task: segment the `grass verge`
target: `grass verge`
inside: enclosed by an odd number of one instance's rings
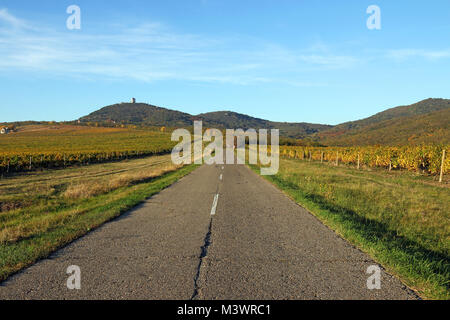
[[[365,251],[390,272],[396,275],[423,297],[430,299],[450,299],[450,262],[449,258],[450,236],[449,209],[450,197],[449,188],[431,185],[418,180],[409,174],[401,175],[382,174],[304,161],[280,159],[280,169],[277,175],[265,177],[348,241]],[[251,166],[257,173],[260,167]]]
[[[50,211],[45,207],[45,214],[37,214],[38,211],[42,211],[42,205],[35,208],[28,208],[33,213],[26,216],[23,211],[16,223],[14,219],[10,221],[5,217],[13,217],[17,215],[14,211],[5,213],[0,216],[1,230],[5,223],[18,224],[23,223],[24,219],[31,220],[34,226],[39,225],[38,231],[11,240],[7,240],[0,243],[0,281],[5,280],[8,276],[33,263],[65,245],[82,236],[106,222],[122,214],[156,193],[169,186],[195,169],[196,165],[188,165],[177,170],[165,172],[159,176],[142,180],[131,185],[126,185],[106,193],[98,194],[87,198],[81,197],[52,207]],[[48,219],[52,219],[52,224],[47,228],[42,228]],[[58,220],[55,224],[55,216]]]

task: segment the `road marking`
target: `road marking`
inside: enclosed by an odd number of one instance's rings
[[[220,174],[220,175],[219,179],[222,180],[223,176],[223,174]]]
[[[216,211],[216,209],[218,201],[219,194],[216,194],[214,198],[211,210],[211,215],[215,215]]]

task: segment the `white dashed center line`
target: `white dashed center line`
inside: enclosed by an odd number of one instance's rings
[[[214,198],[211,210],[211,215],[215,215],[216,211],[216,209],[218,201],[219,194],[216,194]]]

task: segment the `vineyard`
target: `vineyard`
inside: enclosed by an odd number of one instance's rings
[[[448,146],[430,145],[422,145],[420,146],[405,146],[397,147],[379,146],[357,147],[307,147],[285,146],[280,146],[280,156],[293,159],[299,159],[325,161],[340,164],[354,165],[358,167],[379,167],[386,168],[391,170],[396,169],[420,172],[432,174],[439,174],[441,169],[443,149],[449,150]],[[450,172],[450,157],[446,156],[443,167],[443,174]]]
[[[171,141],[169,133],[145,130],[114,128],[95,128],[66,125],[44,126],[35,125],[22,128],[16,133],[0,136],[0,174],[50,168],[59,168],[74,165],[84,165],[166,153],[170,152],[175,143]]]
[[[69,125],[32,125],[19,128],[18,132],[12,134],[0,136],[0,174],[51,168],[58,168],[74,165],[84,165],[166,153],[170,152],[176,143],[170,140],[170,133],[157,131],[123,128],[115,128],[89,127]],[[280,156],[293,159],[303,159],[345,164],[360,167],[377,167],[413,171],[431,174],[439,174],[441,169],[443,149],[449,150],[448,146],[438,145],[422,145],[418,146],[402,146],[398,147],[378,146],[356,147],[318,147],[280,146]],[[450,173],[450,158],[448,154],[444,159],[443,174]]]

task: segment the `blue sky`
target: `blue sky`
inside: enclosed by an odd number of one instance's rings
[[[305,0],[239,0],[172,0],[158,1],[42,0],[38,1],[2,0],[0,4],[0,121],[35,120],[74,120],[106,105],[128,100],[134,96],[140,101],[195,114],[219,110],[230,110],[276,121],[309,122],[334,124],[362,118],[391,107],[413,103],[431,97],[450,98],[450,0],[419,1],[405,0],[388,1],[372,0],[321,1]],[[73,3],[81,8],[81,30],[68,30],[66,8]],[[370,4],[381,8],[381,30],[369,30],[365,24],[369,16],[365,11]]]

